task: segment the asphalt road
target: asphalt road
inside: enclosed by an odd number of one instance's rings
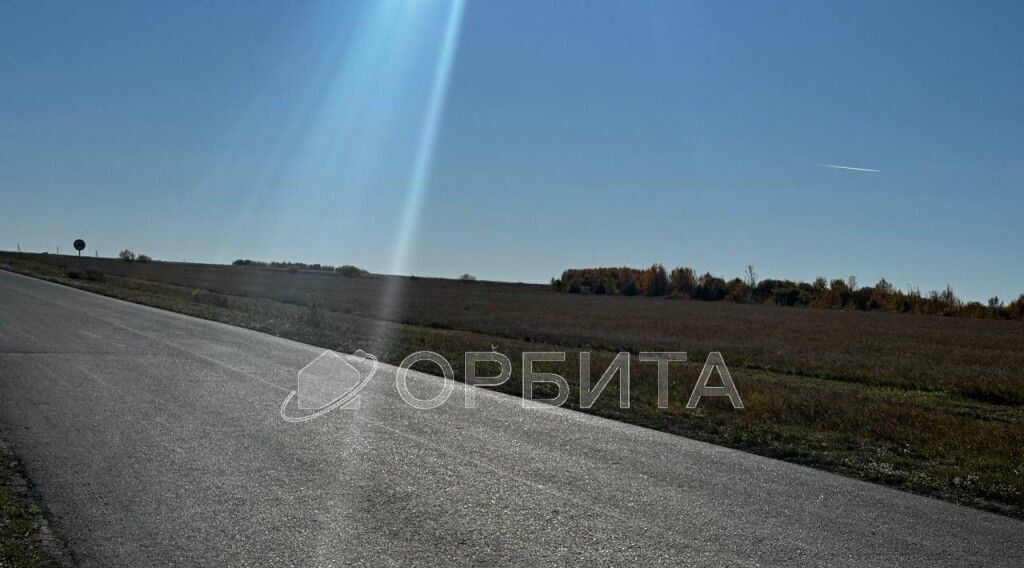
[[[462,384],[445,406],[424,412],[405,405],[394,389],[394,368],[385,368],[363,393],[359,410],[341,409],[299,425],[281,420],[278,407],[296,386],[296,373],[323,350],[246,330],[126,303],[0,271],[0,424],[52,514],[54,528],[83,566],[201,565],[667,565],[906,566],[1021,565],[1024,560],[1024,523],[994,515],[708,444],[560,409],[525,411],[513,397],[480,391],[476,410],[464,409]],[[422,375],[413,380],[416,389],[439,391],[439,378]]]

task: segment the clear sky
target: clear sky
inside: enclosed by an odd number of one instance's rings
[[[856,277],[866,285],[884,276],[899,287],[943,288],[947,283],[967,299],[1014,298],[1024,290],[1024,7],[1019,3],[859,2],[491,2],[347,3],[337,2],[5,2],[0,7],[0,249],[68,250],[77,236],[108,257],[125,247],[162,259],[225,262],[238,258],[356,264],[372,271],[544,282],[567,267],[664,263],[737,277],[750,262],[762,277]]]

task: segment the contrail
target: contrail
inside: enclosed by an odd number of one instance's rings
[[[874,173],[879,173],[882,171],[877,169],[857,167],[841,165],[831,164],[814,164],[819,167],[838,169],[856,171]]]

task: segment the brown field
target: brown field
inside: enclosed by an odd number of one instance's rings
[[[576,386],[578,377],[576,350],[594,351],[594,373],[600,373],[617,351],[688,351],[691,363],[673,366],[670,409],[656,409],[656,365],[633,361],[631,408],[619,410],[614,384],[588,412],[1024,518],[1024,323],[871,312],[821,310],[639,297],[570,295],[536,285],[388,277],[347,278],[330,273],[300,272],[251,267],[165,263],[128,263],[115,260],[0,253],[0,262],[14,270],[120,298],[247,327],[345,352],[363,348],[394,364],[413,351],[427,348],[448,357],[460,378],[463,352],[496,348],[517,362],[522,351],[560,349],[570,351],[567,363],[549,366]],[[735,411],[721,400],[706,400],[697,411],[683,408],[708,351],[722,351],[747,408]],[[389,283],[402,289],[393,312],[382,312],[381,299]],[[91,268],[105,274],[104,282],[77,278]],[[517,363],[514,378],[500,390],[519,393]]]

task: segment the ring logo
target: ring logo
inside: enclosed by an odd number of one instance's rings
[[[379,364],[375,356],[360,350],[351,355],[342,356],[328,349],[298,372],[298,389],[291,392],[282,404],[280,411],[281,417],[288,422],[303,422],[311,420],[339,407],[358,408],[360,403],[359,394],[372,379],[378,370]],[[298,410],[316,411],[308,414],[289,415],[286,409],[293,398],[297,399]]]

